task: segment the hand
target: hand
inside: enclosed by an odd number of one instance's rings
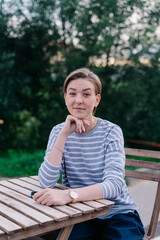
[[[85,125],[90,125],[90,122],[87,120],[82,120],[75,117],[71,115],[68,115],[65,122],[63,129],[62,127],[62,132],[66,134],[67,136],[76,131],[80,133],[86,132],[85,131]]]
[[[38,203],[49,206],[54,205],[63,205],[68,203],[71,202],[71,198],[69,196],[69,190],[61,190],[46,188],[48,189],[44,189],[34,194],[33,199]]]

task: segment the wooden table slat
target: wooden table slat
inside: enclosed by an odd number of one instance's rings
[[[9,181],[13,183],[18,185],[19,186],[23,187],[32,191],[36,190],[35,189],[39,190],[43,189],[39,187],[26,182],[22,181],[19,179],[10,179]]]
[[[42,205],[34,201],[30,196],[31,191],[41,190],[43,188],[39,186],[38,176],[30,176],[29,178],[25,177],[17,179],[11,179],[4,181],[0,182],[0,239],[5,240],[9,239],[12,240],[19,240],[24,239],[52,231],[57,229],[61,229],[60,233],[57,239],[62,240],[67,240],[74,224],[82,222],[98,217],[105,215],[109,212],[110,207],[114,205],[114,203],[108,200],[104,199],[83,202],[79,202],[74,204],[71,203],[66,205],[60,206],[54,206],[50,207],[45,205]],[[66,189],[66,187],[56,183],[55,188],[62,189]]]
[[[63,212],[67,214],[71,217],[76,217],[82,215],[82,212],[78,210],[67,205],[63,205],[61,206],[54,206],[54,208]]]
[[[14,190],[27,196],[29,196],[31,192],[31,190],[29,190],[14,184],[12,182],[6,181],[0,181],[0,185],[1,185],[10,189]]]
[[[31,184],[35,186],[41,188],[39,189],[43,189],[40,185],[39,181],[36,180],[32,178],[25,177],[21,178],[18,178],[23,181]]]
[[[69,188],[61,184],[57,183],[55,185],[56,188],[61,189],[63,190]],[[39,185],[38,176],[31,176],[28,178],[33,179],[36,181],[37,181],[37,182]],[[28,180],[27,179],[27,181],[28,181]],[[30,181],[30,180],[29,179],[29,181]]]
[[[72,203],[68,205],[70,206],[77,209],[81,211],[85,214],[92,212],[94,212],[94,208],[87,205],[83,203],[79,202],[76,203]]]
[[[48,217],[47,215],[43,214],[38,211],[33,209],[26,205],[18,201],[13,199],[13,198],[6,196],[5,195],[1,194],[0,201],[1,202],[5,204],[9,207],[11,207],[15,210],[23,214],[28,217],[31,216],[30,218],[32,218],[32,219],[40,224],[48,223],[53,222],[53,218]]]
[[[22,229],[22,227],[11,221],[4,217],[0,215],[0,228],[3,230],[0,230],[1,232],[0,231],[0,236],[5,234],[4,233],[5,231],[8,235],[9,234],[13,232],[15,232],[21,229]]]
[[[0,191],[8,196],[12,197],[14,199],[18,200],[23,203],[35,209],[40,211],[40,212],[44,213],[50,217],[57,221],[60,221],[68,219],[69,215],[66,214],[53,208],[49,207],[48,206],[39,204],[29,197],[27,197],[23,195],[13,191],[13,190],[8,189],[4,187],[0,187]]]
[[[24,228],[24,229],[38,225],[38,223],[27,217],[11,208],[1,203],[0,204],[0,211],[1,215],[5,216],[8,219],[16,223]]]
[[[38,181],[38,176],[31,176],[29,177]]]
[[[111,201],[106,199],[100,199],[95,201],[103,204],[109,207],[114,206],[114,202]]]
[[[89,206],[95,208],[93,209],[99,210],[107,206],[99,202],[95,201],[85,201],[84,203]]]
[[[4,235],[6,233],[4,231],[0,230],[0,237]],[[1,216],[0,215],[0,217],[1,217]]]

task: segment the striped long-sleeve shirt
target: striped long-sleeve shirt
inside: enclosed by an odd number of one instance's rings
[[[64,185],[73,188],[83,187],[99,183],[103,193],[103,198],[109,199],[115,201],[115,206],[111,208],[110,213],[104,218],[107,218],[118,213],[127,213],[130,211],[134,211],[137,207],[129,193],[124,178],[125,155],[124,150],[124,144],[123,135],[120,127],[106,120],[98,118],[98,123],[90,132],[81,134],[73,133],[69,135],[65,143],[61,166],[55,166],[48,162],[47,157],[53,146],[61,129],[65,123],[58,124],[53,128],[50,134],[45,157],[43,162],[39,170],[39,180],[41,185],[45,188],[53,188],[59,178],[62,169],[62,181]]]

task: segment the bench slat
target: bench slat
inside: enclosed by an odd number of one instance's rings
[[[126,169],[125,172],[126,177],[130,177],[142,179],[147,180],[154,181],[158,181],[160,180],[160,176],[159,174],[144,172],[134,170],[130,170]]]
[[[155,170],[159,170],[160,172],[160,163],[154,162],[145,161],[133,159],[128,159],[128,157],[126,160],[126,164],[124,165],[129,166],[144,168]]]
[[[125,148],[125,154],[131,156],[137,156],[151,158],[160,159],[160,151],[143,150],[142,149],[141,149]]]

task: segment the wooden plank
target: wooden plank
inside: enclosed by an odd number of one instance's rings
[[[80,202],[76,202],[78,203],[70,203],[69,206],[70,206],[81,211],[85,214],[92,212],[94,212],[94,208],[91,207],[87,205]]]
[[[11,221],[4,217],[0,215],[0,228],[3,230],[0,230],[0,236],[5,234],[3,233],[6,232],[8,234],[10,234],[14,232],[18,232],[17,231],[22,229],[22,227]]]
[[[8,180],[11,182],[18,185],[19,186],[23,187],[32,191],[36,190],[34,189],[41,190],[43,189],[39,187],[26,182],[22,181],[19,179],[10,179],[12,180]]]
[[[105,199],[98,199],[100,200],[96,200],[96,201],[105,205],[109,207],[109,208],[115,205],[116,204],[112,201]]]
[[[138,171],[134,170],[130,170],[126,169],[125,171],[125,175],[128,177],[138,178],[141,179],[153,181],[159,181],[160,177],[160,175],[158,174],[151,173]]]
[[[48,216],[53,218],[54,220],[59,221],[65,220],[69,218],[70,217],[66,214],[51,207],[47,207],[49,206],[39,204],[32,199],[23,195],[13,191],[13,190],[8,189],[2,186],[1,188],[0,186],[0,192],[1,192],[6,195],[13,198],[14,199],[26,204],[27,205],[47,215]]]
[[[1,202],[5,204],[9,207],[10,207],[19,212],[31,218],[35,221],[39,223],[40,224],[48,223],[53,222],[53,218],[48,217],[48,216],[43,214],[38,211],[33,209],[26,205],[18,201],[13,199],[13,198],[6,196],[2,194],[1,193],[0,202]]]
[[[0,213],[1,215],[6,217],[8,219],[16,223],[21,226],[21,227],[25,229],[28,228],[33,227],[37,225],[38,225],[38,223],[31,219],[18,212],[11,208],[1,203],[0,204]]]
[[[64,205],[60,206],[54,206],[54,208],[67,214],[71,217],[76,217],[82,215],[82,212],[78,210],[67,205]]]
[[[69,225],[71,226],[68,226],[64,228],[61,229],[56,240],[68,240],[69,237],[74,225]]]
[[[30,196],[31,191],[29,190],[14,184],[8,181],[0,181],[0,185],[1,185],[8,188],[23,194],[27,196]]]
[[[19,240],[24,239],[28,237],[35,236],[48,232],[53,231],[57,229],[60,229],[69,226],[95,218],[108,214],[109,210],[110,209],[106,207],[99,211],[94,211],[93,213],[85,214],[82,215],[77,217],[70,218],[67,220],[58,222],[54,222],[54,224],[48,224],[45,226],[40,226],[36,227],[33,229],[29,229],[26,231],[19,232],[14,234],[15,235],[10,235],[10,240]]]
[[[133,159],[126,159],[126,161],[125,165],[127,166],[131,166],[135,167],[144,168],[155,170],[159,170],[160,172],[160,163],[154,162],[145,161]]]
[[[103,208],[107,206],[103,204],[96,201],[85,201],[84,203],[89,206],[94,208],[96,210],[101,210]]]
[[[0,229],[0,238],[5,235],[5,232]],[[1,217],[1,216],[0,215],[0,217]]]
[[[148,231],[148,234],[147,235],[151,236],[153,238],[155,234],[157,226],[159,214],[160,214],[160,180],[157,187],[157,189],[156,196],[154,204],[154,208],[153,209],[150,223]]]
[[[138,156],[150,158],[160,159],[160,151],[143,150],[142,149],[141,149],[125,148],[125,154],[131,156]]]
[[[64,190],[68,188],[68,187],[65,186],[61,184],[57,183],[55,185],[56,188]],[[38,177],[39,176],[30,176],[30,178],[35,180],[38,181],[38,185],[39,184]]]
[[[39,181],[38,178],[38,176],[36,175],[34,176],[30,176],[30,178],[34,179],[38,181]]]
[[[36,180],[32,178],[24,177],[22,178],[18,178],[21,180],[25,182],[29,183],[38,187],[41,189],[43,189],[40,185],[39,181]]]

